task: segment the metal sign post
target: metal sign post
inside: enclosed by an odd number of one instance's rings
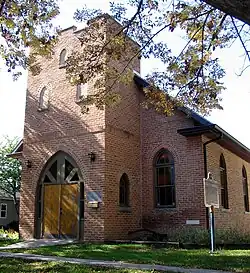
[[[214,206],[210,206],[209,208],[210,222],[210,247],[211,253],[213,253],[215,249],[215,230],[214,215]]]

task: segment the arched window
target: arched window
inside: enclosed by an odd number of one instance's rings
[[[76,237],[78,236],[78,220],[84,219],[84,184],[80,169],[72,157],[62,151],[59,151],[51,157],[46,163],[40,176],[39,183],[37,186],[36,199],[36,228],[35,233],[38,238],[49,236],[55,236],[60,238],[61,235]]]
[[[175,197],[175,189],[174,166],[174,160],[172,155],[168,150],[164,149],[163,149],[158,152],[158,153],[155,158],[154,164],[155,178],[155,191],[156,207],[174,207],[176,206]]]
[[[79,170],[71,158],[63,152],[59,152],[55,155],[54,155],[52,159],[50,159],[49,163],[44,171],[43,170],[43,175],[41,179],[41,183],[48,184],[53,183],[51,184],[56,184],[71,183],[80,181],[79,174]]]
[[[242,177],[243,189],[244,203],[244,207],[246,212],[249,212],[249,202],[248,187],[247,175],[245,167],[243,165],[242,172]]]
[[[83,84],[79,84],[77,85],[76,94],[76,101],[78,101],[82,100],[82,99],[87,97],[88,93],[88,87],[87,83]]]
[[[119,191],[119,203],[120,207],[129,207],[129,181],[128,177],[126,173],[125,173],[121,176],[120,180]]]
[[[66,53],[67,53],[66,49],[63,49],[60,54],[59,61],[59,66],[65,66],[66,64]]]
[[[228,193],[227,180],[227,176],[226,165],[225,160],[223,154],[221,154],[220,159],[220,173],[221,191],[221,205],[222,207],[227,209],[229,208],[228,199]]]
[[[39,110],[41,110],[48,109],[49,105],[49,91],[47,87],[43,87],[40,93],[39,98]]]

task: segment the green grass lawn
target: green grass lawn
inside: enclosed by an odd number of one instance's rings
[[[7,246],[12,244],[17,243],[21,240],[17,239],[5,239],[1,238],[0,241],[0,247],[2,247]]]
[[[240,272],[250,272],[250,250],[222,250],[217,252],[216,254],[210,255],[208,249],[196,250],[171,249],[169,248],[156,248],[145,245],[119,244],[121,245],[97,244],[72,244],[70,245],[42,247],[38,249],[23,250],[23,249],[10,250],[14,252],[21,252],[48,255],[53,255],[67,257],[74,257],[78,258],[111,260],[122,261],[137,263],[162,264],[174,266],[197,268],[216,269]]]
[[[109,273],[151,273],[148,271],[137,270],[121,269],[116,269],[96,267],[91,267],[66,263],[50,262],[26,261],[28,260],[14,259],[0,258],[0,273],[10,273],[15,272],[22,273],[26,273],[30,272],[35,273],[88,273],[102,273],[100,272]]]

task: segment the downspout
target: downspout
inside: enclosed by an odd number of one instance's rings
[[[221,139],[222,139],[223,133],[222,135],[221,131],[219,136],[215,138],[205,142],[204,144],[203,142],[203,148],[204,164],[204,173],[206,179],[208,175],[207,156],[207,145],[211,143],[215,142]],[[208,209],[206,209],[206,220],[207,218],[206,224],[208,230],[209,228],[209,216]]]
[[[215,142],[221,139],[223,134],[220,131],[220,135],[217,138],[213,139],[210,140],[204,143],[203,142],[203,147],[204,163],[204,173],[206,179],[208,174],[207,165],[207,151],[206,146],[211,143]]]
[[[142,162],[143,154],[142,150],[143,144],[143,137],[142,130],[143,132],[142,123],[142,111],[141,106],[139,106],[140,108],[140,185],[141,189],[140,194],[140,220],[139,224],[141,229],[143,226],[143,175],[142,177],[143,169],[142,171],[143,166]]]

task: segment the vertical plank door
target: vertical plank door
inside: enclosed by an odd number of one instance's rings
[[[76,237],[77,235],[77,226],[78,220],[77,222],[78,210],[78,184],[64,184],[60,186],[62,186],[61,199],[61,235],[64,237]]]
[[[44,225],[44,237],[48,238],[53,237],[58,237],[59,235],[59,229],[60,199],[60,186],[62,185],[45,185],[44,188],[44,205],[43,203],[44,211],[44,221],[43,219]]]

